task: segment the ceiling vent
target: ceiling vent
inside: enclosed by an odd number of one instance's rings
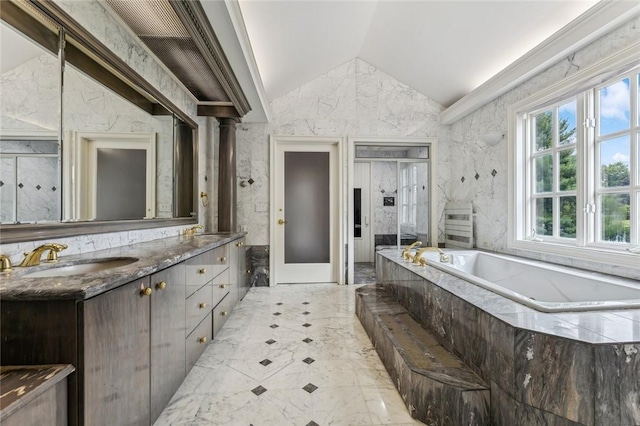
[[[234,74],[199,1],[185,0],[107,0],[105,1],[147,46],[203,105],[215,107],[216,114],[242,116],[252,110]],[[199,114],[206,115],[207,108],[199,108]]]

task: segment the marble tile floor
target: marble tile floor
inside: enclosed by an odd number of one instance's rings
[[[354,284],[372,284],[377,283],[375,267],[375,263],[356,262],[354,265]]]
[[[355,286],[340,286],[328,284],[300,285],[253,288],[236,307],[213,343],[209,345],[157,421],[154,426],[177,425],[285,426],[342,425],[423,425],[410,417],[409,413],[355,314]]]

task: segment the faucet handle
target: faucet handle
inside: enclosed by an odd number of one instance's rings
[[[51,243],[47,245],[49,250],[49,252],[47,258],[47,263],[54,263],[58,261],[58,254],[59,252],[68,248],[68,245],[59,243]]]
[[[8,272],[12,271],[13,267],[12,263],[9,257],[5,255],[1,254],[0,255],[0,272]]]

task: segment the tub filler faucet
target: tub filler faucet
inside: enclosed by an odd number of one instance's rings
[[[413,248],[417,248],[421,246],[423,242],[419,241],[416,241],[405,248],[404,248],[401,255],[404,260],[408,261],[412,260],[410,250]]]
[[[451,260],[450,256],[437,247],[426,247],[417,251],[413,259],[413,263],[417,265],[426,266],[426,261],[422,259],[422,254],[428,251],[435,251],[439,253],[439,259],[440,263],[449,263]]]

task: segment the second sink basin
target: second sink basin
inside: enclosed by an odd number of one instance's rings
[[[89,273],[94,273],[131,264],[139,260],[138,258],[128,257],[123,257],[121,258],[114,258],[98,259],[82,263],[78,263],[70,265],[53,266],[45,269],[27,273],[22,275],[22,277],[34,278],[41,277],[53,277],[68,276]]]

